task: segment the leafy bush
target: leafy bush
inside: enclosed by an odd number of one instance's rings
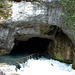
[[[64,16],[65,22],[65,24],[69,25],[71,27],[74,34],[75,36],[75,0],[58,0],[64,7],[66,10],[66,15],[68,16]]]
[[[72,25],[74,25],[75,27],[75,0],[57,0],[65,7],[66,11],[66,15],[68,16],[69,22],[68,20],[69,23],[67,24]]]
[[[11,14],[9,14],[10,10],[10,6],[7,4],[6,0],[0,0],[0,21],[2,17],[4,19],[5,19],[9,17]]]

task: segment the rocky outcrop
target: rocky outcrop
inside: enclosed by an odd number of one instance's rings
[[[75,45],[75,41],[73,37],[73,34],[70,28],[66,25],[65,26],[65,21],[63,17],[62,15],[61,17],[62,14],[65,15],[65,11],[61,4],[58,2],[54,0],[35,0],[37,1],[29,2],[24,1],[20,2],[15,2],[11,3],[14,5],[10,8],[12,9],[12,13],[11,17],[3,21],[0,25],[0,52],[1,56],[3,54],[9,54],[11,51],[15,43],[14,42],[15,39],[18,40],[26,41],[27,40],[30,38],[34,37],[47,38],[53,41],[49,43],[48,51],[49,53],[52,58],[57,59],[61,61],[73,61],[74,59],[73,60],[74,55],[73,54]]]

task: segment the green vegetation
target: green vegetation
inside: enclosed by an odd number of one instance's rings
[[[57,52],[54,53],[57,60],[63,61],[65,59],[64,56],[62,56],[60,52],[56,53]]]
[[[37,5],[40,5],[40,2],[37,2]]]
[[[30,0],[32,2],[35,0]]]
[[[66,10],[66,16],[64,16],[65,21],[65,25],[66,24],[70,26],[70,29],[71,27],[74,34],[74,38],[75,36],[75,0],[58,0],[63,6]],[[62,14],[62,16],[63,16],[63,15]]]
[[[0,0],[0,24],[2,19],[6,19],[6,18],[10,17],[11,14],[9,14],[10,10],[10,6],[11,5],[7,4],[6,0]]]
[[[11,7],[14,5],[11,3],[10,6]]]

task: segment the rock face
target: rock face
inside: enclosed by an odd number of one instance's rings
[[[65,26],[65,21],[63,17],[62,15],[61,17],[61,14],[65,15],[65,11],[61,4],[58,4],[60,3],[54,0],[35,0],[37,1],[29,2],[24,1],[20,2],[13,2],[13,5],[11,9],[12,9],[12,16],[9,18],[3,21],[0,25],[0,52],[1,56],[3,54],[9,54],[14,46],[15,42],[14,44],[15,39],[18,40],[25,41],[29,39],[30,38],[34,37],[47,38],[53,41],[49,43],[48,51],[51,57],[58,60],[68,62],[68,61],[72,62],[70,61],[75,61],[75,59],[72,58],[75,58],[73,52],[74,54],[75,41],[73,37],[73,34],[69,27],[66,24]]]

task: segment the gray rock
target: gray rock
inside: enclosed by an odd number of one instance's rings
[[[34,37],[47,38],[52,40],[53,42],[49,44],[48,50],[50,54],[52,57],[61,61],[72,60],[74,48],[75,46],[75,42],[72,31],[71,30],[65,23],[65,21],[63,17],[62,15],[61,17],[61,14],[65,15],[65,11],[61,4],[55,0],[36,0],[38,1],[30,2],[23,1],[21,2],[14,2],[12,8],[11,7],[12,11],[12,16],[9,18],[5,20],[4,20],[2,24],[0,24],[0,54],[9,54],[11,51],[14,45],[14,41],[15,39],[23,41],[29,40],[27,39]],[[57,56],[60,55],[60,56],[58,59]],[[53,51],[50,50],[53,49]]]

